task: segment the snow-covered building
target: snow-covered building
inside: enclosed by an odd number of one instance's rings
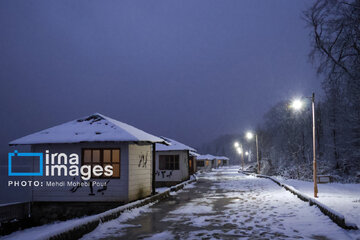
[[[189,154],[189,171],[191,176],[192,174],[196,173],[197,169],[197,157],[201,155],[193,151],[190,151]]]
[[[229,164],[229,158],[228,158],[224,156],[218,156],[217,155],[216,160],[217,167],[228,166]]]
[[[197,169],[200,170],[211,170],[211,168],[215,167],[215,163],[216,157],[212,155],[208,154],[204,155],[202,155],[198,156],[196,162],[197,160]]]
[[[161,138],[170,145],[156,144],[156,169],[155,173],[156,177],[156,186],[158,187],[175,185],[181,182],[189,179],[190,175],[190,165],[195,165],[191,162],[190,164],[190,151],[195,153],[195,149],[184,144],[169,138],[163,137]]]
[[[32,202],[84,202],[88,204],[92,202],[102,205],[106,202],[118,204],[136,200],[151,195],[154,190],[154,174],[153,170],[154,148],[156,143],[162,143],[167,144],[164,139],[154,136],[134,127],[97,113],[89,116],[77,119],[9,142],[10,146],[23,145],[31,145],[31,153],[42,153],[43,161],[33,158],[28,160],[33,161],[33,171],[38,173],[42,171],[41,176],[23,177],[25,179],[42,182],[43,186],[39,187],[32,187]]]
[[[214,168],[218,168],[222,166],[222,162],[221,157],[217,156],[215,156],[214,167]]]

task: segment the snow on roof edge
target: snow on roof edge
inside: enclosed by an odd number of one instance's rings
[[[165,146],[159,146],[161,145],[156,146],[156,151],[162,152],[169,151],[191,151],[196,152],[196,149],[193,148],[189,146],[175,140],[171,139],[167,137],[161,136],[161,138],[165,141],[169,143],[169,145]]]
[[[210,154],[204,154],[206,155],[201,155],[197,157],[197,160],[215,160],[216,158],[216,157]]]
[[[91,142],[145,142],[158,143],[168,145],[168,143],[163,139],[127,124],[108,117],[99,113],[95,113],[90,115],[70,121],[21,137],[9,142],[9,146],[20,145],[45,144],[55,144]],[[98,124],[91,125],[96,121],[100,121],[107,126],[105,126]],[[89,119],[96,119],[88,125],[85,123],[89,123]],[[81,132],[78,137],[78,132]],[[100,133],[96,132],[100,130]]]

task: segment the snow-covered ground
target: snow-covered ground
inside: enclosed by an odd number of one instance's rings
[[[318,184],[318,196],[317,200],[322,203],[345,216],[346,221],[354,223],[360,228],[360,184],[353,184],[331,183],[326,184]],[[301,192],[309,196],[313,197],[313,182],[301,181],[300,180],[286,179],[279,177],[274,177],[279,181],[288,185],[292,186]]]
[[[342,229],[334,223],[315,206],[310,206],[270,180],[243,175],[238,173],[238,166],[218,169],[198,175],[198,182],[187,185],[181,191],[174,193],[167,199],[138,208],[126,211],[116,219],[99,225],[95,230],[83,236],[82,240],[95,239],[225,239],[294,239],[298,238],[313,239],[360,239],[360,231],[350,231]],[[3,239],[35,239],[57,230],[57,224],[51,224],[14,233]],[[326,191],[342,192],[340,187],[334,187],[339,190],[331,190],[331,185],[320,185],[320,199],[330,199],[330,195],[325,195]],[[281,180],[300,189],[310,183],[297,182],[292,180]],[[342,201],[338,199],[330,201],[334,206],[341,205],[348,205],[348,201]],[[58,224],[61,225],[70,225],[80,221],[84,221],[91,216],[83,219],[73,220]],[[348,195],[353,195],[353,186],[347,190],[344,186],[343,192],[349,191]],[[358,208],[353,208],[353,216],[358,217]],[[342,206],[342,209],[351,208],[350,206]],[[159,193],[166,189],[158,189]],[[342,210],[334,208],[340,212]]]
[[[181,191],[173,195],[168,199],[153,205],[137,217],[124,221],[117,219],[103,224],[92,232],[84,236],[83,239],[110,239],[114,238],[125,239],[134,239],[138,238],[151,239],[236,239],[240,238],[273,239],[293,239],[297,238],[316,239],[354,239],[359,231],[348,231],[339,227],[326,216],[322,214],[318,208],[302,201],[270,180],[247,176],[237,173],[238,167],[219,169],[200,175],[198,182],[187,186]]]

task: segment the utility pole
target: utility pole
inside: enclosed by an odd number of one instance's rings
[[[260,168],[259,153],[258,140],[258,136],[259,135],[255,134],[256,147],[257,155],[257,160],[258,170],[258,174],[260,174]]]
[[[242,163],[242,171],[244,171],[244,150],[242,145],[241,144],[241,149],[242,149],[241,153]]]
[[[313,172],[314,190],[314,197],[317,198],[318,189],[317,184],[317,170],[316,153],[316,138],[315,133],[316,135],[315,122],[315,93],[313,93],[312,96],[312,117],[313,143]]]
[[[313,143],[313,172],[314,192],[314,197],[317,198],[318,191],[317,182],[317,171],[316,152],[316,127],[315,122],[316,124],[315,117],[315,92],[314,94],[313,92],[311,97],[307,97],[305,98],[311,99],[312,111],[312,119]],[[289,106],[292,108],[296,111],[300,111],[303,107],[304,104],[302,100],[300,99],[295,99],[291,102],[293,103]]]

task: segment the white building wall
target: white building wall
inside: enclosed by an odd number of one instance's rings
[[[128,186],[129,201],[137,200],[138,199],[151,195],[152,189],[152,144],[143,145],[131,144],[129,146],[129,181]]]
[[[215,167],[218,168],[222,166],[223,166],[223,160],[219,159],[215,159],[214,162],[215,160]]]
[[[81,166],[82,148],[120,148],[121,153],[120,176],[118,179],[111,178],[105,179],[91,179],[87,181],[82,180],[80,176],[76,177],[68,176],[53,176],[31,177],[25,177],[33,180],[37,180],[43,183],[43,187],[32,187],[32,201],[84,201],[88,202],[93,201],[121,201],[128,202],[128,181],[129,177],[128,172],[129,168],[128,159],[128,143],[87,143],[65,144],[32,145],[32,152],[44,152],[44,162],[45,160],[45,151],[48,150],[52,153],[65,153],[69,156],[71,153],[75,153],[79,155],[79,167]],[[102,183],[108,182],[106,187],[101,186],[85,187],[80,187],[76,188],[67,186],[49,187],[46,186],[46,181],[52,181],[63,182],[72,181],[87,182],[94,181]],[[33,167],[38,170],[38,161],[36,161],[37,165]]]
[[[156,169],[155,174],[157,183],[158,182],[181,182],[186,180],[189,178],[188,161],[188,151],[157,151],[156,154]],[[159,167],[159,155],[179,155],[179,170],[160,170]]]
[[[212,167],[213,169],[213,161],[211,160],[206,159],[204,160],[199,160],[198,158],[197,163],[197,170],[201,170],[206,171],[211,170]],[[199,161],[204,161],[204,166],[202,167],[201,168],[198,164]]]

